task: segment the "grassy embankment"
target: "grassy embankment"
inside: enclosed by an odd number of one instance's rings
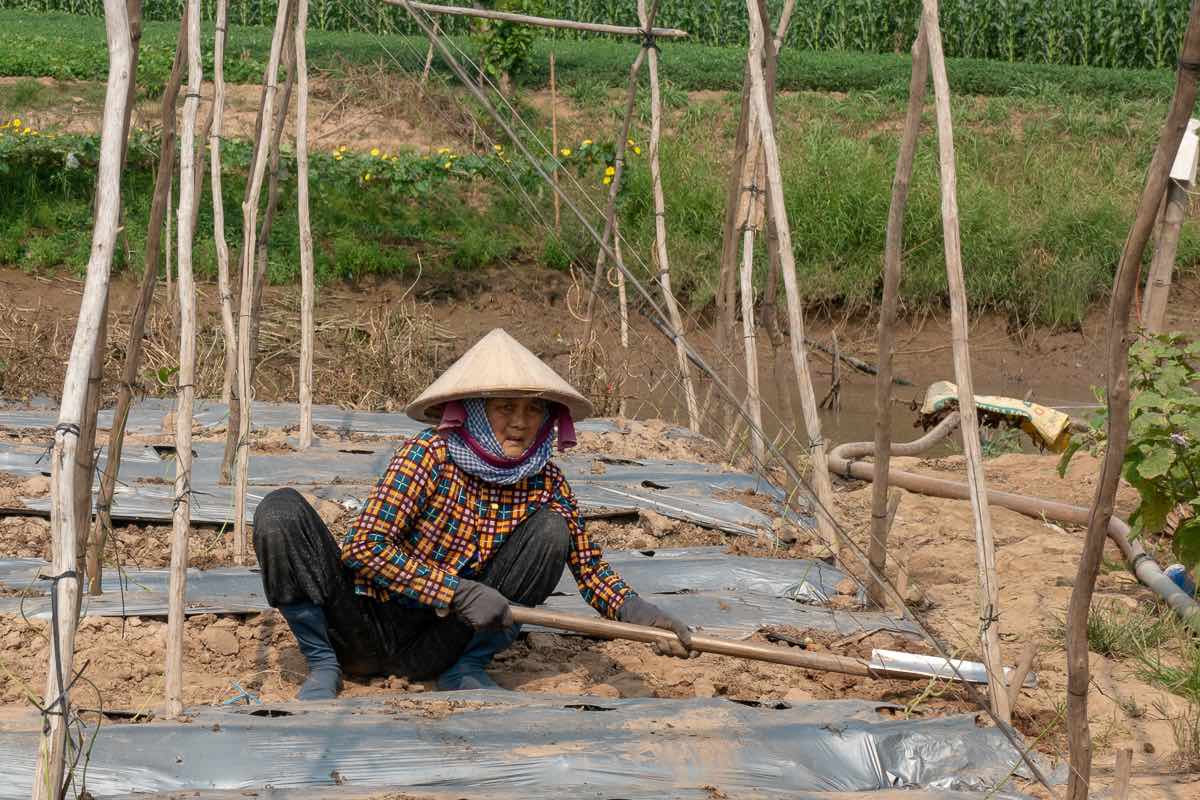
[[[1107,290],[1169,94],[1171,74],[957,60],[952,62],[961,209],[969,294],[976,308],[1008,313],[1015,321],[1074,325]],[[797,258],[806,297],[813,305],[867,309],[877,298],[883,234],[908,68],[903,56],[786,52],[781,64],[780,135]],[[527,203],[545,216],[550,200],[520,165],[486,167],[453,181],[434,174],[425,186],[409,172],[430,173],[441,159],[409,157],[380,174],[367,141],[353,143],[340,161],[322,153],[321,191],[314,193],[318,267],[324,280],[355,279],[371,273],[411,275],[416,268],[453,279],[496,263],[590,264],[592,251],[579,226],[567,222],[560,240],[546,234]],[[664,44],[668,132],[663,145],[673,272],[695,309],[711,301],[728,153],[733,134],[742,55],[738,49]],[[0,261],[35,269],[83,265],[92,189],[86,168],[67,173],[59,163],[19,164],[8,154],[9,172],[0,174]],[[102,20],[0,11],[0,73],[97,80],[104,76]],[[620,91],[633,50],[628,45],[596,40],[555,42],[565,109],[563,143],[576,149],[584,138],[607,141],[616,128]],[[340,91],[350,89],[368,103],[374,91],[419,125],[436,125],[429,114],[378,84],[419,70],[425,45],[411,38],[313,32],[309,63]],[[944,294],[934,141],[928,134],[918,156],[908,220],[905,301],[912,307],[940,307]],[[652,230],[648,171],[644,159],[634,159],[623,201],[623,230],[638,253],[648,254]],[[130,244],[137,263],[149,198],[153,144],[145,142],[127,177]],[[269,34],[262,28],[231,28],[229,78],[243,83],[258,80]],[[297,258],[292,186],[286,183],[272,245],[272,281],[293,280]],[[0,91],[0,121],[62,101],[61,92],[26,80]],[[148,22],[142,45],[150,90],[162,83],[173,49],[174,25]],[[230,142],[226,181],[227,237],[239,242],[242,144]],[[527,91],[543,86],[540,68],[522,77],[521,114],[539,135],[549,128],[543,104],[529,103]],[[214,270],[207,190],[199,227],[198,268],[206,275]],[[587,197],[602,203],[601,162],[579,167]],[[1200,237],[1187,225],[1179,262],[1190,271],[1200,258]],[[644,143],[648,121],[643,97],[635,139]],[[437,89],[428,105],[450,105],[451,91]],[[495,134],[490,122],[468,109],[486,132]]]

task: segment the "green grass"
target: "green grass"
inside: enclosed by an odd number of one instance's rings
[[[1130,609],[1122,605],[1111,603],[1094,607],[1088,619],[1088,644],[1091,651],[1112,658],[1142,658],[1166,645],[1180,635],[1180,626],[1170,612],[1151,607]]]
[[[1148,0],[1098,3],[1091,0],[941,0],[940,26],[948,55],[1022,62],[1080,64],[1092,66],[1165,67],[1173,62],[1188,14],[1189,0]],[[786,44],[800,49],[875,52],[893,52],[905,48],[914,37],[921,10],[921,0],[799,0]],[[686,29],[690,43],[745,46],[749,35],[745,0],[664,0],[658,6],[657,25]],[[322,31],[364,31],[383,34],[420,34],[420,30],[404,9],[372,0],[314,0],[309,5],[309,28]],[[533,13],[582,21],[636,25],[634,4],[609,0],[541,0],[532,6]],[[102,16],[103,0],[0,0],[0,6]],[[230,23],[270,26],[279,7],[275,0],[234,0],[229,5]],[[181,15],[179,0],[144,0],[143,15],[149,20],[175,20]],[[465,18],[440,16],[439,22],[448,33],[467,34],[473,21]],[[538,30],[538,35],[570,39],[586,35],[573,32]],[[784,0],[766,0],[769,18],[777,19]],[[202,2],[202,17],[211,20],[216,2]]]
[[[1168,70],[1116,69],[952,58],[948,60],[949,81],[955,93],[991,95],[1042,96],[1062,93],[1123,98],[1169,98],[1174,76]],[[96,17],[0,9],[0,76],[49,76],[62,79],[103,80],[106,74],[103,19]],[[792,49],[781,52],[778,83],[782,90],[868,91],[897,96],[906,93],[910,64],[907,55]],[[531,68],[516,77],[520,86],[541,88],[548,83],[548,52],[555,49],[559,81],[571,91],[590,83],[616,88],[625,85],[635,49],[628,41],[538,39]],[[421,37],[355,32],[310,31],[308,41],[308,60],[314,71],[339,71],[350,65],[381,63],[395,71],[420,72],[428,43]],[[737,90],[741,87],[745,52],[742,47],[675,43],[662,43],[662,74],[681,90]],[[239,83],[261,81],[271,34],[268,27],[230,25],[225,77]],[[152,89],[160,88],[170,69],[178,27],[175,23],[150,21],[144,25],[139,83]],[[211,75],[212,22],[203,25],[204,71]],[[467,38],[453,40],[465,51],[474,52]],[[435,59],[436,69],[446,71],[440,59]]]
[[[1108,290],[1167,104],[1167,91],[1135,92],[1140,77],[1168,87],[1169,74],[980,63],[980,76],[1000,88],[1024,70],[1043,71],[1057,80],[1029,83],[1023,91],[954,97],[953,108],[965,274],[972,310],[1002,313],[1014,323],[1075,327]],[[779,139],[795,254],[803,296],[817,310],[868,311],[879,301],[884,232],[900,127],[905,109],[903,58],[796,53],[796,64],[845,64],[827,76],[877,86],[838,92],[787,91],[778,98]],[[499,264],[591,265],[596,247],[564,209],[562,235],[553,237],[539,221],[551,217],[549,192],[536,183],[525,186],[528,197],[490,176],[416,202],[376,188],[320,181],[313,208],[319,277],[325,282],[376,275],[431,276],[448,288],[463,274]],[[694,311],[707,309],[714,295],[727,167],[740,85],[740,57],[731,49],[673,46],[664,49],[666,120],[662,151],[673,284]],[[0,262],[34,269],[81,268],[87,253],[70,243],[87,239],[93,178],[73,172],[68,180],[50,164],[42,178],[0,173]],[[617,130],[629,47],[605,40],[558,42],[563,101],[572,112],[559,120],[562,144],[576,147],[584,137],[605,141]],[[926,113],[906,220],[903,299],[909,311],[944,308],[947,292],[941,237],[937,160],[931,112]],[[366,34],[314,33],[312,62],[331,71],[330,92],[368,98],[378,94],[379,70],[354,64],[384,56],[379,38]],[[0,12],[0,67],[11,57],[3,42],[62,27],[61,46],[33,46],[42,61],[87,52],[92,77],[104,73],[93,43],[98,19]],[[638,256],[648,260],[654,235],[650,179],[645,157],[631,159],[620,209],[628,262],[650,277]],[[292,183],[286,180],[271,249],[271,280],[294,281],[298,256]],[[69,94],[98,91],[99,83],[50,86],[19,80],[0,95],[0,121]],[[143,156],[127,172],[132,260],[140,264],[150,181],[150,158]],[[230,51],[246,79],[256,78],[256,48],[265,43],[265,29],[233,29]],[[240,241],[242,176],[226,159],[226,221],[231,248]],[[210,202],[206,183],[198,232],[197,269],[203,277],[214,273]],[[713,63],[693,76],[711,88],[730,78],[725,91],[696,96],[681,65],[697,53],[714,54]],[[1194,273],[1200,261],[1200,236],[1192,223],[1184,226],[1178,257],[1181,272]],[[1065,89],[1069,75],[1121,78],[1126,94]],[[175,33],[164,23],[148,23],[146,64],[157,64]],[[515,102],[531,128],[548,141],[549,119],[521,97]],[[437,123],[436,115],[405,100],[400,111],[415,126]],[[643,87],[632,136],[644,144],[650,126]],[[580,197],[603,205],[605,189],[589,174]],[[420,62],[424,49],[407,50],[393,37],[386,40],[400,61]],[[427,103],[448,107],[451,93],[433,81]],[[230,140],[225,153],[245,152],[247,144]],[[475,108],[475,119],[494,136],[495,128]],[[612,69],[583,69],[608,58]],[[29,106],[10,105],[15,91]]]

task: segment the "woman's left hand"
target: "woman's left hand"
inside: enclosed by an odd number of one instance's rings
[[[619,621],[639,625],[658,628],[671,631],[678,637],[678,641],[672,640],[659,640],[652,645],[659,654],[685,659],[697,657],[700,653],[690,649],[691,641],[691,633],[687,625],[675,617],[637,596],[628,596],[616,615]]]

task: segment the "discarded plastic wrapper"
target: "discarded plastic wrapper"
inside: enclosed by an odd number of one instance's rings
[[[965,680],[971,683],[984,684],[988,682],[985,665],[979,662],[908,653],[897,651],[874,649],[868,665],[883,677],[893,676],[900,677],[923,676],[947,680]],[[1031,689],[1037,687],[1037,674],[1029,671],[1022,687]],[[1014,670],[1005,666],[1006,681]]]

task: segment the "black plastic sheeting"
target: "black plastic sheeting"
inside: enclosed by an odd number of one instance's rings
[[[637,551],[613,551],[606,554],[607,561],[640,593],[654,596],[655,603],[689,621],[705,620],[702,630],[717,636],[746,637],[765,626],[787,626],[847,634],[883,630],[917,635],[918,630],[912,620],[895,618],[881,612],[823,608],[846,574],[822,561],[729,556],[720,547],[655,550],[652,555]],[[169,571],[165,569],[105,570],[101,597],[84,596],[80,613],[92,616],[166,616]],[[252,569],[234,567],[205,570],[189,569],[186,598],[187,614],[244,614],[267,610],[258,572]],[[46,588],[34,579],[47,563],[36,559],[0,560],[0,584],[41,594]],[[565,570],[559,586],[543,607],[552,610],[589,615],[594,614],[580,598],[572,576]],[[49,617],[49,598],[0,596],[0,613],[22,613],[30,617]]]
[[[764,705],[723,700],[601,699],[493,691],[403,695],[393,700],[369,699],[264,707],[202,708],[189,711],[190,721],[103,726],[95,740],[87,770],[87,789],[100,798],[145,792],[327,788],[327,795],[364,790],[443,793],[467,798],[641,798],[735,796],[812,797],[814,792],[862,792],[906,788],[967,793],[966,797],[1023,798],[1004,784],[1012,774],[1024,775],[1019,755],[996,729],[977,726],[971,714],[929,720],[893,718],[894,707],[854,700]],[[0,800],[28,798],[35,768],[39,723],[34,718],[0,727],[0,759],[6,774]]]
[[[702,463],[681,461],[619,459],[598,455],[566,455],[555,458],[573,487],[584,516],[597,517],[630,514],[643,510],[734,534],[771,534],[776,518],[786,518],[799,527],[812,529],[813,518],[786,510],[782,491],[757,476]],[[251,455],[246,516],[250,521],[257,504],[271,489],[286,485],[299,487],[352,509],[358,507],[383,472],[393,452],[394,444],[326,441],[303,451]],[[175,465],[172,448],[132,444],[124,452],[111,512],[115,519],[169,521],[173,511]],[[223,443],[197,442],[193,444],[192,520],[217,524],[229,522],[234,504],[233,487],[218,483]],[[48,474],[49,465],[42,447],[0,442],[0,471],[23,475]],[[49,512],[49,498],[31,498],[21,501],[31,510]],[[770,515],[741,501],[752,498],[770,511]],[[100,467],[107,456],[102,450]]]
[[[408,437],[429,426],[402,413],[350,410],[331,405],[313,405],[313,427],[346,437],[353,433],[389,438]],[[0,402],[0,427],[15,430],[38,430],[52,428],[58,423],[58,410],[48,398],[42,397],[27,403]],[[145,398],[132,403],[127,419],[126,432],[135,435],[152,435],[164,433],[163,423],[166,416],[174,412],[175,400],[162,398]],[[251,419],[254,430],[298,428],[300,419],[299,404],[253,401]],[[228,418],[227,404],[211,400],[196,400],[194,404],[193,428],[208,430],[224,428]],[[596,418],[576,423],[576,430],[588,432],[609,432],[619,430],[612,419]],[[102,409],[98,415],[98,430],[110,430],[113,418],[113,409]],[[697,436],[686,429],[676,427],[666,431],[667,438],[687,438]]]

